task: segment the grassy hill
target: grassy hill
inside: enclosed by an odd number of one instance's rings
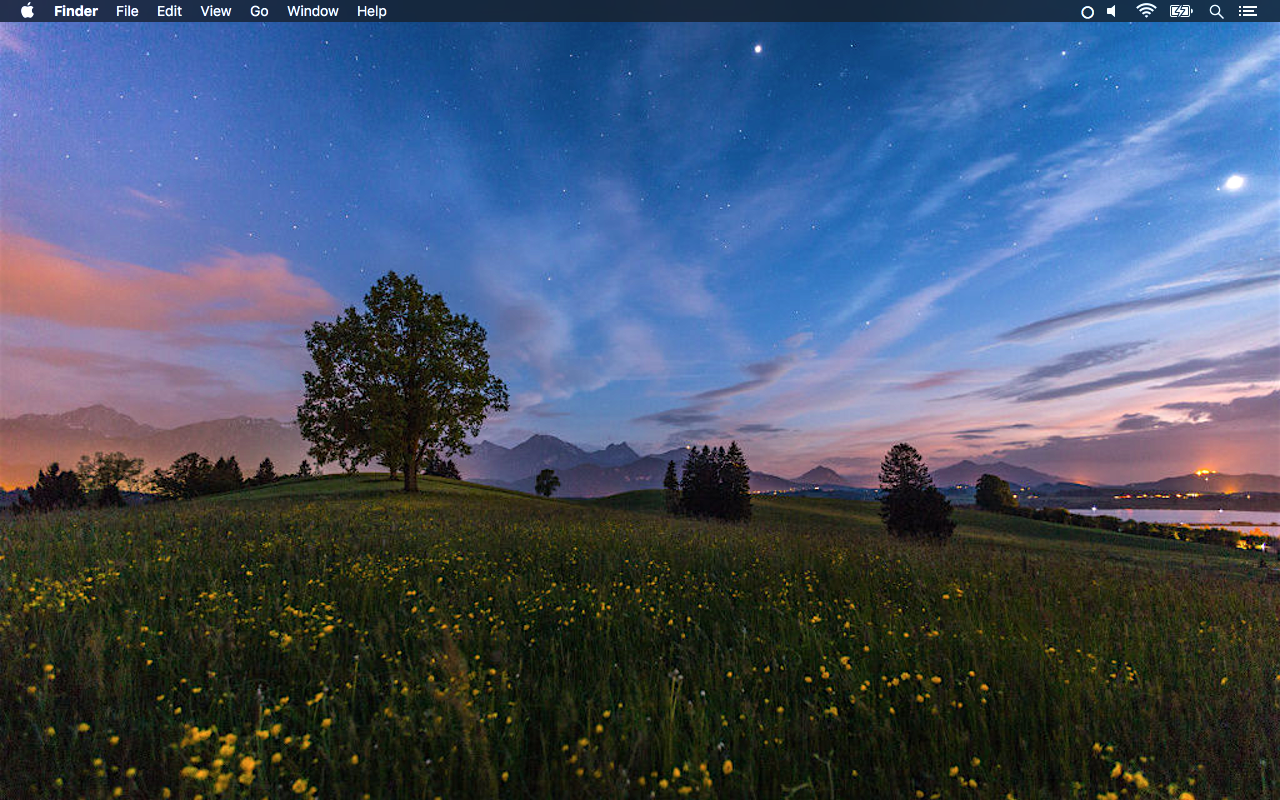
[[[961,511],[956,540],[942,547],[892,541],[883,535],[874,504],[807,498],[757,498],[751,525],[731,526],[666,518],[657,492],[636,492],[595,501],[550,500],[447,480],[426,479],[420,496],[406,497],[377,475],[290,481],[186,503],[0,520],[0,797],[308,797],[1082,797],[1280,797],[1280,587],[1261,583],[1255,554]]]

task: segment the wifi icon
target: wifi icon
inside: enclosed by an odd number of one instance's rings
[[[1149,18],[1153,12],[1157,9],[1157,6],[1151,3],[1143,3],[1136,6],[1137,10],[1141,13],[1144,18]]]

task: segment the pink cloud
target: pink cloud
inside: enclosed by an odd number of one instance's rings
[[[302,326],[335,310],[337,301],[315,281],[294,272],[286,259],[272,254],[247,255],[227,250],[204,262],[186,265],[177,273],[138,265],[108,261],[73,253],[51,243],[0,230],[0,287],[0,315],[44,319],[75,326],[148,331],[170,331],[195,325],[260,322]]]
[[[903,388],[914,391],[922,390],[950,384],[971,373],[966,369],[939,372],[917,381],[905,384]]]

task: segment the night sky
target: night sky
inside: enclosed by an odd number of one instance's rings
[[[754,468],[793,476],[820,462],[852,476],[869,475],[892,443],[910,440],[933,466],[990,455],[1078,480],[1139,480],[1203,469],[1280,472],[1280,36],[1266,24],[1115,23],[1056,25],[421,26],[405,24],[13,24],[0,30],[0,416],[59,412],[99,402],[159,426],[244,414],[290,420],[300,399],[304,328],[355,303],[386,270],[409,272],[487,329],[494,368],[512,390],[512,411],[489,421],[481,436],[509,446],[538,431],[594,448],[625,439],[639,452],[738,438]]]

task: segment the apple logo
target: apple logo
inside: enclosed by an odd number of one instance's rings
[[[34,14],[33,7],[29,2],[21,8],[21,13],[24,19],[29,19],[33,18]]]

